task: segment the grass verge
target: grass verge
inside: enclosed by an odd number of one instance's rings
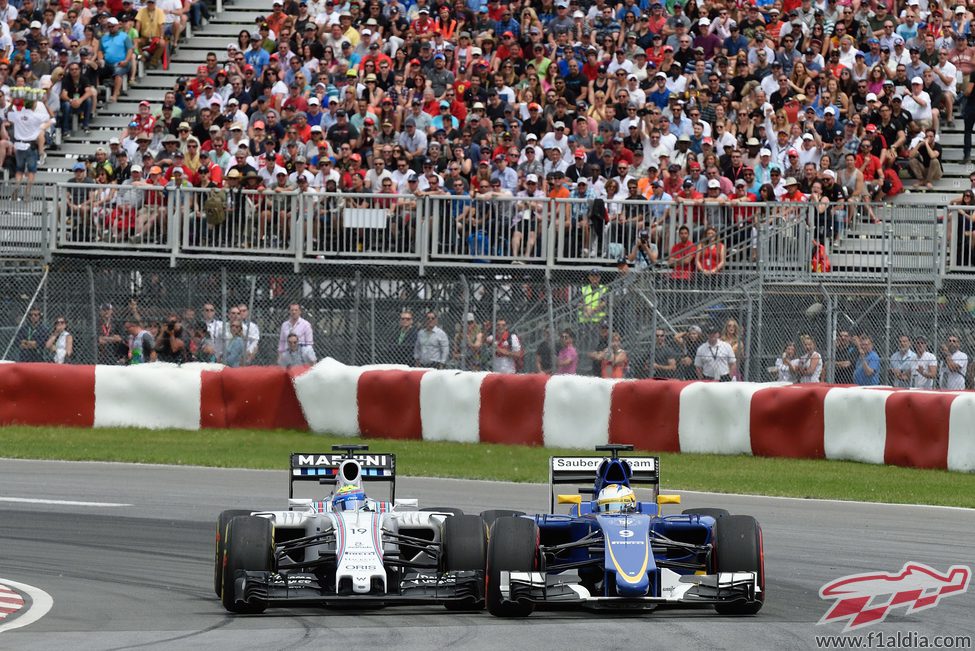
[[[781,459],[739,456],[661,453],[662,486],[666,489],[676,489],[881,502],[931,504],[975,508],[975,475],[834,461]],[[0,429],[0,456],[11,458],[112,461],[268,469],[286,469],[289,452],[327,452],[332,444],[351,441],[345,438],[287,431],[241,430],[208,430],[197,432],[166,430],[9,427]],[[560,450],[504,445],[385,440],[367,440],[372,450],[396,453],[401,475],[486,479],[519,482],[547,482],[547,459]]]

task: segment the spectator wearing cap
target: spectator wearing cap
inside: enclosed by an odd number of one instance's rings
[[[250,34],[250,46],[244,54],[246,64],[252,66],[254,73],[252,79],[259,79],[270,62],[270,57],[269,53],[264,47],[264,39],[260,32],[255,31]]]
[[[279,0],[274,0],[272,3],[272,11],[264,18],[264,22],[268,27],[270,31],[277,35],[281,35],[281,30],[285,21],[289,17],[284,12],[282,2]]]
[[[142,100],[139,104],[137,110],[137,114],[133,117],[131,121],[136,122],[138,130],[145,133],[152,133],[156,124],[156,120],[151,111],[151,103],[146,100]]]
[[[161,63],[165,45],[164,41],[166,20],[166,14],[163,9],[158,6],[156,0],[147,0],[145,4],[136,14],[135,23],[138,36],[135,40],[135,47],[146,57],[147,65],[151,67],[158,67]]]
[[[122,80],[131,72],[134,59],[134,48],[131,38],[125,33],[121,31],[118,19],[112,17],[107,19],[108,33],[102,35],[99,44],[106,64],[112,72],[114,76],[113,88],[111,98],[112,103],[117,101],[122,85]]]
[[[942,47],[937,50],[937,61],[932,67],[935,82],[942,91],[942,104],[948,127],[954,127],[954,106],[958,91],[957,82],[958,78],[956,66],[949,59],[947,47]]]
[[[436,132],[442,130],[448,133],[452,132],[460,126],[460,121],[451,114],[451,105],[449,101],[445,100],[441,100],[438,105],[439,112],[433,119],[431,123],[431,128]]]
[[[924,90],[924,80],[920,77],[916,76],[911,79],[909,92],[904,95],[902,102],[903,109],[909,112],[914,122],[923,129],[935,128],[936,133],[939,129],[939,109],[933,108],[930,94]]]
[[[82,75],[80,63],[70,63],[68,67],[66,76],[62,79],[60,95],[60,121],[62,133],[68,133],[71,129],[73,115],[79,116],[80,125],[86,134],[90,133],[90,124],[93,106],[97,98],[95,88],[87,76]]]
[[[933,182],[939,180],[943,175],[942,162],[943,147],[936,141],[936,131],[932,128],[927,128],[912,144],[908,157],[908,162],[911,173],[917,181],[916,187],[925,187],[929,189],[933,189]]]

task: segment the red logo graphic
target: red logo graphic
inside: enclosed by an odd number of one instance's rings
[[[820,597],[825,600],[835,600],[834,604],[818,623],[845,622],[844,632],[883,622],[892,609],[903,606],[907,608],[906,615],[937,606],[942,597],[962,595],[967,591],[972,573],[968,566],[958,565],[952,566],[945,575],[926,565],[908,561],[898,573],[874,572],[845,576],[823,586],[820,590]]]

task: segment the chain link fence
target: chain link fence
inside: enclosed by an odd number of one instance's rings
[[[915,352],[922,337],[935,357],[939,375],[946,372],[943,349],[954,338],[962,352],[975,351],[975,280],[948,279],[940,289],[932,283],[869,284],[825,283],[817,286],[766,281],[757,275],[731,274],[713,279],[684,280],[671,269],[647,269],[640,272],[625,264],[614,270],[581,268],[544,274],[526,270],[457,273],[419,277],[414,269],[385,266],[353,269],[341,265],[312,267],[296,273],[286,264],[198,261],[171,268],[164,261],[112,259],[57,259],[45,277],[38,272],[9,272],[2,299],[4,345],[10,344],[7,359],[52,359],[56,351],[39,342],[40,353],[26,352],[20,346],[31,325],[28,304],[41,314],[34,335],[49,338],[58,319],[63,317],[74,340],[72,363],[127,363],[125,320],[136,316],[157,340],[163,338],[170,319],[179,320],[190,357],[236,365],[278,364],[280,334],[294,302],[313,328],[315,357],[330,356],[347,364],[414,363],[415,333],[432,311],[450,343],[443,366],[469,370],[493,370],[497,356],[500,320],[519,338],[525,355],[516,368],[521,372],[573,370],[580,375],[696,379],[695,356],[714,328],[734,351],[737,380],[764,381],[799,379],[781,375],[782,358],[808,362],[807,339],[822,361],[812,380],[851,383],[862,343],[869,337],[879,360],[877,384],[897,384],[890,360],[899,350],[903,336]],[[571,342],[577,353],[576,364],[560,367],[561,351]],[[625,361],[615,357],[613,333],[620,334],[616,347],[626,352]]]

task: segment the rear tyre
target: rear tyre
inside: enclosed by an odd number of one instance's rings
[[[220,513],[216,526],[215,545],[214,578],[215,595],[221,597],[222,573],[222,561],[224,553],[224,547],[223,542],[227,526],[232,519],[238,516],[248,516],[253,512],[244,510],[226,510]]]
[[[716,563],[718,572],[758,572],[758,583],[761,590],[756,596],[756,602],[739,601],[715,605],[716,612],[725,615],[752,615],[758,613],[763,606],[765,597],[764,553],[761,527],[753,516],[740,515],[722,517],[717,527],[716,544]]]
[[[422,512],[426,512],[445,513],[450,514],[454,516],[463,516],[464,514],[463,510],[453,507],[428,507],[419,509]]]
[[[442,539],[441,569],[445,572],[476,572],[478,585],[477,594],[469,598],[444,603],[447,610],[455,611],[464,610],[479,610],[484,608],[483,591],[483,579],[486,566],[487,540],[488,528],[479,516],[469,515],[458,515],[446,519],[443,524]]]
[[[480,516],[488,526],[490,528],[497,519],[504,517],[512,517],[526,515],[523,511],[500,509],[495,509],[491,510],[486,510],[481,512]]]
[[[531,602],[522,600],[506,601],[501,592],[501,571],[530,572],[535,571],[538,554],[539,534],[536,522],[531,519],[519,517],[498,517],[491,526],[488,544],[486,582],[486,601],[489,612],[497,617],[526,617],[533,612],[535,606]]]
[[[226,529],[225,546],[225,558],[222,568],[222,579],[221,600],[226,610],[234,613],[245,614],[261,613],[267,608],[265,604],[240,603],[235,601],[234,581],[237,570],[256,571],[271,571],[273,567],[273,552],[274,548],[273,525],[269,519],[255,516],[238,516],[230,521]]]

